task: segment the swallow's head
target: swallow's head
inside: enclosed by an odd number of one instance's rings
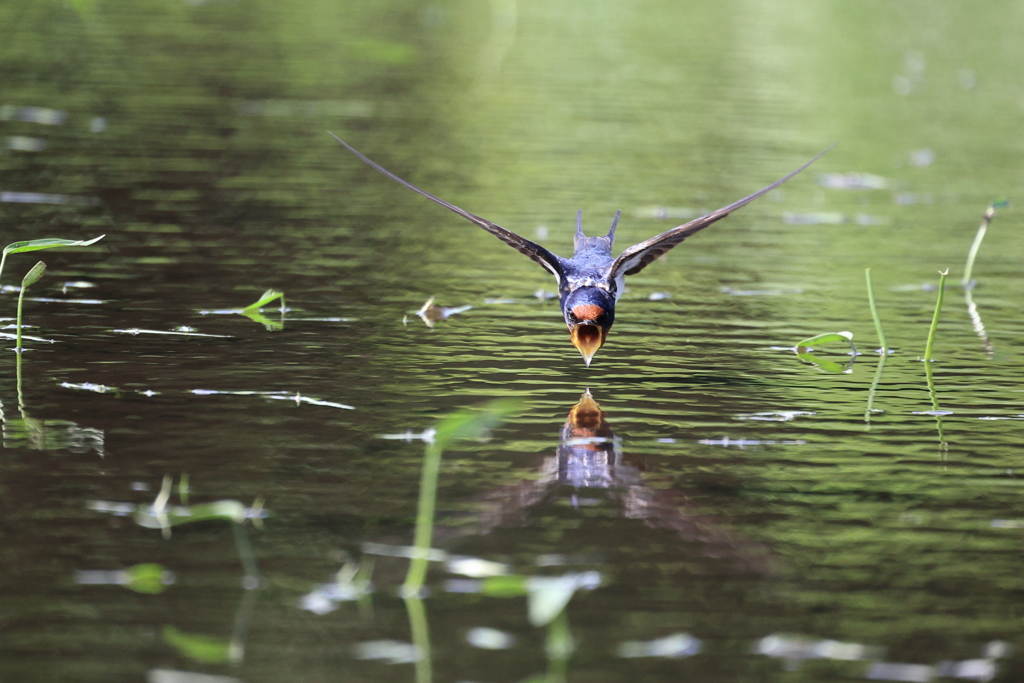
[[[570,332],[573,345],[580,351],[588,367],[597,350],[603,345],[614,320],[614,297],[605,290],[595,287],[582,287],[567,294],[562,302],[563,313]]]

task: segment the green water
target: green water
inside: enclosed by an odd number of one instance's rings
[[[0,365],[0,679],[204,683],[199,673],[250,681],[1018,680],[1024,646],[1022,420],[1022,243],[1015,204],[1000,210],[981,245],[972,302],[958,283],[983,210],[999,198],[1014,201],[1024,173],[1020,162],[1024,15],[1018,2],[488,3],[10,0],[0,5],[0,229],[4,243],[45,237],[106,238],[91,249],[15,254],[7,259],[4,285],[15,285],[39,259],[48,272],[25,297],[26,343],[19,396],[13,353]],[[535,295],[556,285],[543,270],[490,235],[368,169],[329,138],[327,129],[413,183],[568,257],[577,208],[590,234],[603,234],[620,208],[618,249],[758,190],[838,140],[832,152],[785,186],[688,241],[628,281],[613,330],[589,370],[572,347],[556,302]],[[451,444],[442,461],[433,545],[435,553],[421,601],[402,599],[425,443],[381,435],[420,434],[451,411],[495,399],[516,398],[522,407],[485,440]],[[171,476],[170,507],[233,500],[254,509],[242,527],[230,520],[174,524],[167,539],[153,515],[147,528],[128,513],[148,508]],[[800,362],[789,346],[819,333],[850,330],[861,355],[845,373]],[[280,331],[235,313],[270,288],[285,292],[289,310]],[[895,351],[878,377],[872,413],[866,411],[879,360],[863,270],[871,266],[882,324]],[[934,392],[928,392],[922,356],[941,269],[951,269],[934,351]],[[525,577],[572,577],[577,582],[564,611],[532,614],[545,595],[569,594]],[[587,388],[605,412],[601,427],[573,422],[570,412]],[[429,328],[415,314],[429,297],[445,307],[473,306]],[[508,577],[467,576],[461,556],[496,562]],[[823,345],[816,354],[845,369],[847,346]],[[155,562],[161,566],[124,586],[130,577],[106,573]],[[16,293],[3,292],[3,315],[14,318]]]

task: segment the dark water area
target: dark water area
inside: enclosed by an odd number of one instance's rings
[[[22,276],[40,259],[48,272],[24,294],[25,353],[0,362],[3,449],[0,453],[0,681],[568,681],[1020,680],[1024,641],[1022,449],[1024,304],[1019,210],[1024,16],[1019,3],[522,3],[361,3],[147,0],[141,3],[13,0],[0,5],[0,231],[3,241],[105,238],[90,247],[8,255],[0,306],[12,325]],[[429,191],[569,257],[577,208],[589,234],[603,234],[619,208],[618,250],[760,189],[839,140],[811,169],[628,278],[611,335],[588,369],[569,341],[550,274],[479,229],[369,169],[329,138],[327,130]],[[444,447],[425,588],[404,593],[430,432],[446,415],[502,398],[518,406],[482,440],[457,440]],[[1004,197],[977,256],[971,289],[961,286],[967,254],[985,208]],[[942,268],[950,271],[935,342],[931,388],[922,360]],[[863,274],[869,266],[891,356],[881,365]],[[860,356],[841,343],[818,345],[811,360],[793,353],[802,338],[848,329]],[[240,313],[269,289],[285,293],[286,313],[270,302],[256,321]],[[418,316],[429,299],[451,315]]]

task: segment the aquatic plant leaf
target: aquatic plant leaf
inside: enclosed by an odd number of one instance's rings
[[[488,578],[483,581],[481,587],[481,593],[493,597],[518,597],[527,595],[527,577],[520,575],[506,575]]]
[[[34,240],[14,242],[6,246],[1,253],[5,256],[8,254],[28,252],[33,251],[58,247],[89,246],[101,240],[105,235],[89,240],[72,240],[56,238],[46,238]]]
[[[163,629],[163,639],[184,656],[195,661],[206,663],[224,663],[229,661],[230,644],[228,640],[204,635],[188,634],[172,626],[165,625]]]
[[[521,410],[521,403],[513,399],[500,399],[488,403],[476,409],[464,409],[458,410],[443,418],[436,426],[435,445],[442,450],[450,443],[457,440],[486,438],[490,430],[508,417]]]
[[[244,522],[247,516],[247,507],[235,500],[222,500],[210,503],[197,505],[189,507],[181,506],[161,508],[157,505],[138,508],[134,515],[135,522],[145,528],[163,528],[193,522],[216,520],[223,520],[238,523]]]
[[[796,344],[798,348],[833,342],[852,342],[853,334],[847,330],[834,333],[827,333],[815,336],[801,341]]]
[[[46,266],[44,262],[40,261],[33,266],[24,277],[22,281],[22,289],[26,288],[30,286],[40,279],[45,274]]]
[[[562,612],[579,586],[576,575],[567,575],[560,577],[533,577],[527,581],[528,595],[528,619],[531,625],[536,627],[545,625],[549,623]]]
[[[126,581],[124,585],[135,592],[147,594],[155,594],[163,592],[168,585],[173,582],[173,575],[161,565],[156,563],[144,563],[127,568],[124,572]]]
[[[266,305],[275,300],[283,297],[283,293],[269,288],[257,301],[244,308],[243,311],[250,311],[254,309],[258,309]]]

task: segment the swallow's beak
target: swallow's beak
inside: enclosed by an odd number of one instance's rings
[[[588,368],[593,357],[606,341],[607,330],[595,324],[580,323],[574,326],[571,331],[571,340],[573,344],[580,352]]]

